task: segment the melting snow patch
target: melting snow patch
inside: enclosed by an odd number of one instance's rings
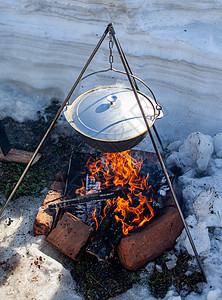
[[[175,151],[169,156],[167,160],[167,164],[169,167],[176,166],[182,169],[184,172],[190,169],[195,169],[200,172],[204,171],[208,168],[209,161],[214,150],[212,138],[199,132],[195,132],[190,134],[185,140],[183,144],[180,146],[178,151],[176,153]]]
[[[218,133],[213,139],[214,148],[216,155],[218,158],[222,158],[222,133]]]
[[[206,222],[199,223],[198,224],[194,215],[190,215],[186,220],[189,230],[193,239],[195,245],[199,254],[206,254],[210,249],[210,241],[208,233],[208,229],[206,226]],[[185,248],[190,255],[194,255],[190,242],[184,229],[181,235],[178,239],[178,241],[177,248],[181,246]]]
[[[215,291],[210,291],[207,296],[207,300],[222,300],[221,289],[217,288],[219,289],[213,290]]]
[[[39,299],[46,300],[50,299],[59,300],[65,299],[78,300],[83,299],[75,292],[75,283],[72,278],[69,270],[65,269],[61,263],[52,258],[57,251],[49,246],[50,255],[45,254],[43,250],[46,244],[44,236],[33,236],[32,229],[37,210],[43,199],[26,197],[22,197],[10,202],[0,222],[0,240],[1,244],[0,255],[0,282],[1,286],[0,293],[0,299]],[[7,222],[10,218],[14,222]]]

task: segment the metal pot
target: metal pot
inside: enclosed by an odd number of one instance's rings
[[[68,105],[64,113],[65,117],[69,123],[79,134],[86,143],[94,148],[104,152],[119,152],[130,149],[143,140],[147,133],[147,128],[138,105],[134,94],[132,90],[128,88],[119,86],[102,86],[88,91],[79,96],[71,105]],[[138,92],[139,99],[140,101],[149,125],[151,127],[156,119],[163,116],[162,111],[157,107],[157,103],[149,97],[141,92]]]

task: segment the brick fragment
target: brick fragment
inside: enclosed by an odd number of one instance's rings
[[[55,179],[56,182],[64,182],[65,183],[67,176],[67,172],[66,171],[62,169],[63,170],[61,170],[56,174]]]
[[[53,222],[55,212],[51,212],[51,213],[46,210],[45,209],[44,205],[45,207],[48,203],[59,202],[59,200],[62,196],[63,191],[65,184],[62,182],[54,182],[51,187],[51,188],[43,202],[43,203],[39,210],[35,220],[34,223],[33,230],[34,234],[39,235],[48,235],[51,229]]]
[[[62,194],[65,186],[65,183],[63,182],[58,181],[54,181],[50,188],[50,190],[55,191]]]
[[[51,215],[47,212],[41,207],[38,212],[38,213],[34,222],[33,231],[34,234],[37,235],[48,235],[51,229],[53,223],[54,215],[54,214]]]

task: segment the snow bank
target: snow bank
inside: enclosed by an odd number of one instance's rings
[[[78,1],[65,0],[61,1],[40,0],[36,2],[32,0],[0,0],[1,17],[0,32],[1,37],[0,50],[1,55],[0,66],[0,81],[10,81],[19,82],[39,90],[58,88],[64,98],[70,89],[106,27],[108,23],[113,22],[120,42],[134,73],[150,85],[164,110],[164,117],[157,126],[163,140],[168,141],[183,139],[190,133],[194,131],[199,131],[212,136],[218,133],[221,120],[222,103],[221,99],[222,95],[221,73],[222,67],[222,41],[220,31],[222,25],[221,14],[222,4],[219,0],[201,2],[197,0],[191,2],[172,0],[168,1],[118,0],[111,0],[104,5],[104,1],[99,0],[93,1],[88,0]],[[10,109],[17,106],[20,111],[20,119],[27,116],[26,112],[34,101],[30,95],[30,102],[24,101],[24,109],[19,105],[16,94],[4,99],[5,91],[3,86],[3,91],[0,97],[3,113],[0,109],[0,118],[13,114]],[[80,90],[86,90],[98,85],[113,84],[119,79],[123,80],[123,75],[118,76],[108,73],[82,82]],[[108,40],[107,38],[89,68],[89,72],[103,69],[108,67]],[[119,58],[114,56],[114,65],[117,69],[122,68]],[[35,109],[40,110],[39,106],[44,104],[40,102]]]

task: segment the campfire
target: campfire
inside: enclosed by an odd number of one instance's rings
[[[120,190],[122,195],[112,199],[107,200],[102,212],[98,215],[96,212],[96,206],[92,215],[96,225],[96,229],[98,229],[100,223],[106,216],[107,211],[113,207],[115,207],[114,212],[116,222],[120,222],[122,226],[122,231],[124,235],[127,235],[129,231],[135,228],[143,226],[144,223],[149,221],[154,215],[154,210],[152,207],[152,187],[148,183],[148,178],[149,174],[146,176],[140,173],[141,167],[143,161],[137,161],[131,157],[128,150],[121,153],[106,153],[101,157],[96,159],[90,158],[87,162],[87,167],[91,174],[86,177],[92,181],[90,182],[95,182],[95,186],[89,189],[89,184],[87,180],[87,188],[85,187],[84,182],[82,187],[75,192],[78,194],[85,195],[109,188],[113,189],[115,187]]]
[[[45,234],[48,242],[66,254],[74,259],[79,259],[79,253],[86,251],[102,259],[107,259],[116,252],[124,266],[129,269],[136,269],[147,261],[147,254],[154,256],[158,255],[167,248],[172,247],[183,226],[171,199],[166,190],[166,184],[155,154],[132,150],[116,153],[97,154],[88,158],[88,154],[73,153],[68,170],[63,176],[57,176],[57,180],[52,187],[52,191],[47,196],[36,218],[33,231],[37,234]],[[127,256],[124,247],[124,241],[129,242],[132,237],[138,239],[137,246],[139,252],[142,248],[140,242],[144,243],[144,237],[140,238],[142,233],[148,240],[150,233],[146,233],[153,227],[157,227],[151,230],[151,234],[157,235],[156,231],[171,230],[171,226],[176,226],[175,230],[163,237],[160,231],[161,236],[152,237],[145,247],[146,254],[142,252],[142,260],[128,263],[126,257],[134,252],[134,259],[140,257],[130,245],[127,246]],[[157,249],[152,249],[149,245],[152,240],[155,247],[157,238],[163,242],[159,244]],[[160,229],[156,222],[162,224]],[[61,196],[65,189],[65,196]],[[146,247],[150,248],[148,252]]]

